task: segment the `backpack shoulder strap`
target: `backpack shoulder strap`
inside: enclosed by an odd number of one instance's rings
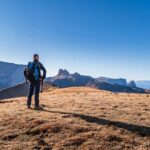
[[[37,64],[39,68],[40,70],[41,68],[40,62],[37,62]]]
[[[34,63],[33,67],[34,65],[33,70],[34,68],[34,74],[36,81],[39,77],[40,79],[41,73],[40,72],[41,68],[40,70],[40,66],[39,62],[32,62]]]

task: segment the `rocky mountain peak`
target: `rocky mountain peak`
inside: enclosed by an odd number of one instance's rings
[[[65,69],[59,69],[58,74],[58,76],[61,75],[69,76],[71,74]]]
[[[128,86],[132,87],[136,87],[136,84],[134,80],[133,80],[129,82],[128,85]]]
[[[72,75],[75,76],[79,76],[81,75],[77,72],[76,72]]]

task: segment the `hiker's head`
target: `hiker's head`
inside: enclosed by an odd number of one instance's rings
[[[35,61],[39,61],[39,55],[38,54],[34,54],[33,57],[34,62]]]

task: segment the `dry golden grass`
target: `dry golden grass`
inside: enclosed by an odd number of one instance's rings
[[[26,107],[26,98],[18,98],[2,101],[0,101],[0,149],[5,150],[30,150],[34,149],[49,150],[51,149],[56,150],[150,150],[150,95],[144,94],[118,94],[109,92],[101,91],[94,89],[80,87],[82,88],[73,88],[57,89],[54,91],[47,91],[41,95],[41,103],[44,109],[43,111],[28,110]]]

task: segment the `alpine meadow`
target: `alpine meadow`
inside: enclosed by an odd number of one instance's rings
[[[0,104],[0,150],[150,150],[150,58],[150,2],[146,0],[60,0],[0,0]]]

